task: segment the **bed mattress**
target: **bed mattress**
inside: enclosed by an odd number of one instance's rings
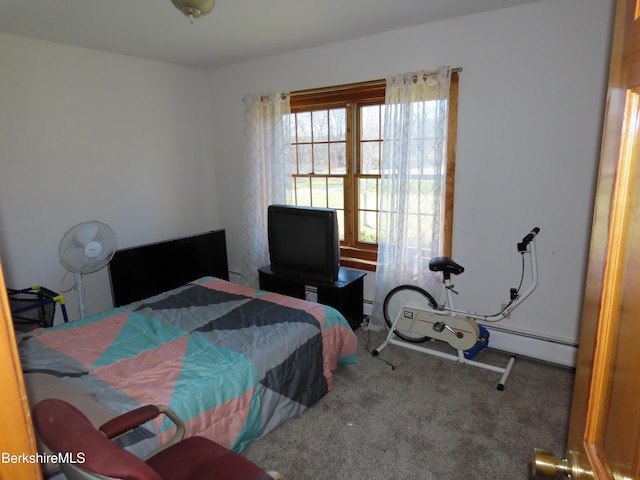
[[[337,364],[355,362],[356,338],[344,317],[331,307],[238,285],[213,277],[205,277],[167,292],[84,319],[50,328],[38,329],[19,336],[19,348],[24,372],[51,376],[69,385],[71,391],[88,392],[102,406],[118,414],[146,404],[168,405],[185,423],[187,436],[200,435],[211,439],[237,452],[280,425],[298,416],[332,389]],[[131,451],[142,458],[170,438],[175,427],[167,420],[156,419],[120,440]]]

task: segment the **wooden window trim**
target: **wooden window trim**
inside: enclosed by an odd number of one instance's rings
[[[291,92],[290,103],[291,112],[296,113],[344,106],[351,103],[357,103],[361,105],[384,103],[385,99],[386,82],[382,80],[375,80],[370,82],[346,84],[330,87]],[[454,199],[456,156],[459,77],[459,69],[454,69],[451,74],[448,119],[447,160],[445,187],[445,210],[443,230],[443,252],[445,256],[452,256],[452,242]],[[345,201],[345,240],[349,240],[353,246],[341,245],[341,266],[375,272],[377,264],[377,246],[357,242],[355,238],[353,215],[356,215],[354,194],[356,185],[352,185],[347,190],[349,194]],[[355,149],[347,149],[347,178],[351,178],[353,182],[357,181],[353,171]],[[354,118],[347,118],[348,135],[354,127]],[[352,110],[348,108],[347,116],[353,115]]]
[[[367,271],[375,271],[377,266],[377,249],[353,247],[347,246],[341,246],[340,251],[340,264],[345,267],[354,268]]]
[[[445,206],[444,225],[443,252],[445,256],[452,257],[452,243],[454,200],[456,157],[457,133],[458,102],[459,80],[459,75],[457,71],[453,71],[451,75],[448,113],[447,161],[445,187]]]
[[[386,86],[384,80],[375,80],[370,82],[346,84],[325,88],[320,88],[295,92],[291,92],[290,103],[290,108],[292,113],[311,110],[315,108],[331,108],[331,105],[343,105],[347,103],[355,102],[360,103],[366,100],[374,102],[378,101],[384,103]],[[318,102],[321,98],[322,106],[318,106]]]

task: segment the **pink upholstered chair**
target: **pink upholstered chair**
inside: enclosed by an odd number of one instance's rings
[[[33,420],[37,431],[44,444],[55,453],[65,454],[69,462],[60,465],[69,480],[109,480],[113,479],[132,480],[262,480],[284,479],[275,472],[267,473],[243,457],[203,437],[191,437],[183,439],[184,427],[180,419],[167,407],[150,405],[144,406],[110,420],[97,430],[83,413],[67,402],[57,399],[47,399],[39,402],[33,409]],[[173,438],[144,461],[109,440],[160,415],[164,414],[176,424],[177,430]],[[83,463],[72,463],[79,458]]]

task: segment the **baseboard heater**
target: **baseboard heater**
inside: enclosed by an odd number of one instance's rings
[[[535,334],[511,330],[493,325],[484,325],[490,332],[489,348],[527,357],[568,367],[575,368],[578,349],[578,345],[564,340],[550,338]]]

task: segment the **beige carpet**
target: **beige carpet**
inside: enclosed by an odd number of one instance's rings
[[[547,448],[559,455],[564,454],[573,381],[573,370],[518,357],[504,391],[495,389],[501,374],[390,345],[377,358],[367,352],[378,346],[385,337],[383,333],[358,330],[359,346],[356,364],[339,366],[334,389],[307,412],[248,447],[243,454],[265,469],[279,471],[289,480],[346,480],[375,479],[474,480],[478,479],[513,480],[530,478],[530,457],[533,447]],[[474,359],[504,367],[508,360],[508,355],[488,349]],[[452,352],[447,345],[440,343],[439,347]],[[394,371],[382,358],[394,365]]]

